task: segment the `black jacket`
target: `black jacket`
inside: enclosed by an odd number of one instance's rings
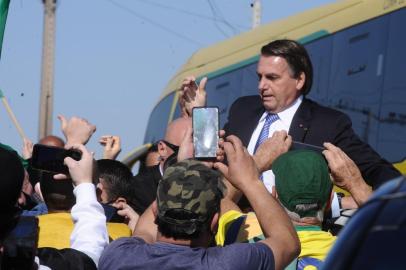
[[[318,146],[322,146],[324,142],[329,142],[341,148],[356,164],[359,168],[365,180],[375,189],[385,182],[401,175],[390,163],[380,157],[368,144],[363,142],[355,133],[352,128],[352,123],[349,117],[343,113],[333,109],[322,106],[308,99],[304,99],[294,116],[289,131],[294,141],[297,141]],[[224,127],[227,136],[233,134],[240,138],[245,146],[247,146],[260,118],[265,110],[259,95],[247,96],[238,98],[231,106],[227,122]]]

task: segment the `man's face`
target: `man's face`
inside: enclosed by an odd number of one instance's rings
[[[293,78],[293,74],[287,62],[284,58],[277,56],[261,56],[258,63],[257,72],[259,82],[258,86],[263,105],[268,112],[274,113],[278,113],[289,107],[300,95],[305,79],[303,72],[297,79]]]

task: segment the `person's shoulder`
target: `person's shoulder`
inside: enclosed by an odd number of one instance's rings
[[[265,253],[271,252],[272,254],[272,249],[267,245],[261,242],[258,242],[254,243],[233,243],[222,248],[226,250],[228,249],[231,250],[250,250],[262,252],[267,252]]]
[[[118,259],[129,254],[133,254],[134,249],[147,243],[141,238],[137,237],[122,237],[115,240],[110,243],[104,250],[100,258],[99,262],[99,266],[108,266],[115,262],[113,261]],[[111,269],[107,267],[101,269]]]
[[[239,115],[244,114],[244,115],[250,112],[256,113],[263,110],[263,107],[261,99],[259,95],[254,95],[250,96],[243,96],[236,99],[231,105],[229,114],[236,114],[239,118]]]
[[[105,251],[111,250],[115,250],[118,252],[122,252],[118,250],[125,249],[126,249],[132,246],[134,246],[146,244],[146,243],[142,238],[136,237],[122,237],[113,241],[106,247]]]
[[[219,262],[227,262],[226,269],[271,269],[270,267],[274,265],[274,258],[273,253],[270,247],[263,243],[259,242],[257,243],[236,243],[222,247],[218,247],[211,251],[212,255],[216,253]]]
[[[346,114],[338,110],[322,105],[318,103],[317,102],[307,98],[306,97],[303,101],[302,105],[305,107],[310,108],[312,111],[313,112],[319,115],[334,117],[339,117],[346,116]]]
[[[242,104],[246,105],[247,104],[262,104],[261,99],[259,95],[252,95],[248,96],[243,96],[239,97],[234,101],[233,105],[237,105]]]
[[[265,244],[261,242],[255,243],[234,243],[223,247],[219,247],[215,248],[214,253],[221,253],[223,258],[229,257],[228,258],[232,257],[237,260],[242,259],[250,258],[255,259],[253,258],[259,259],[264,258],[270,256],[273,258],[273,252],[271,248]]]

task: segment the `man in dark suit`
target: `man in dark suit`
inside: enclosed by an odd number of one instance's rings
[[[312,67],[310,59],[304,47],[296,42],[289,40],[276,40],[262,47],[257,69],[259,81],[259,96],[253,96],[241,97],[234,102],[229,113],[228,122],[225,126],[226,134],[235,134],[249,147],[250,141],[257,141],[253,133],[258,130],[260,118],[267,113],[277,114],[282,122],[286,119],[282,115],[296,105],[297,109],[291,112],[293,116],[290,123],[284,122],[281,126],[282,130],[284,124],[288,133],[294,141],[320,146],[329,141],[343,150],[357,165],[361,171],[364,178],[374,189],[385,182],[401,174],[389,163],[383,159],[367,144],[361,141],[359,137],[353,131],[351,121],[348,116],[341,112],[325,107],[305,98],[312,86]],[[278,125],[277,121],[273,124]]]
[[[361,141],[352,128],[352,123],[348,116],[343,113],[320,105],[306,98],[312,86],[313,71],[311,62],[305,48],[297,42],[290,40],[276,40],[262,47],[257,69],[259,95],[238,98],[232,105],[229,112],[228,121],[224,127],[227,135],[235,135],[239,137],[250,153],[254,154],[257,148],[266,138],[271,137],[275,131],[285,130],[293,140],[322,147],[325,142],[329,142],[341,148],[357,165],[367,183],[375,189],[383,183],[401,174],[389,163],[378,155],[369,145]],[[194,84],[189,82],[194,77],[189,77],[183,83],[183,93],[188,93]],[[272,172],[263,174],[265,185],[268,178],[272,187],[274,179]],[[200,86],[196,91],[196,97],[202,96]]]

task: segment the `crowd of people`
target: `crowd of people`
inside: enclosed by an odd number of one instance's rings
[[[227,123],[220,132],[216,158],[209,160],[194,159],[192,116],[192,108],[206,105],[206,77],[197,84],[194,76],[186,77],[180,86],[179,101],[183,115],[169,124],[164,137],[153,145],[142,162],[138,174],[134,175],[128,167],[116,159],[121,150],[119,136],[101,136],[100,141],[104,148],[103,159],[94,160],[94,154],[84,146],[97,128],[86,120],[78,117],[67,118],[59,116],[65,140],[54,136],[42,137],[38,144],[76,150],[82,154],[80,158],[65,157],[64,161],[69,173],[41,170],[32,165],[33,143],[26,138],[20,154],[5,144],[0,144],[0,269],[243,269],[305,269],[308,265],[319,269],[338,236],[328,225],[343,209],[356,208],[366,202],[376,188],[401,174],[392,165],[383,159],[368,145],[360,140],[351,127],[351,122],[345,114],[322,106],[306,98],[312,86],[313,71],[310,59],[304,47],[292,40],[276,40],[264,46],[261,51],[257,69],[259,95],[238,98],[231,107]],[[296,141],[323,147],[322,152],[306,149],[291,150]],[[347,193],[344,197],[334,186]]]

